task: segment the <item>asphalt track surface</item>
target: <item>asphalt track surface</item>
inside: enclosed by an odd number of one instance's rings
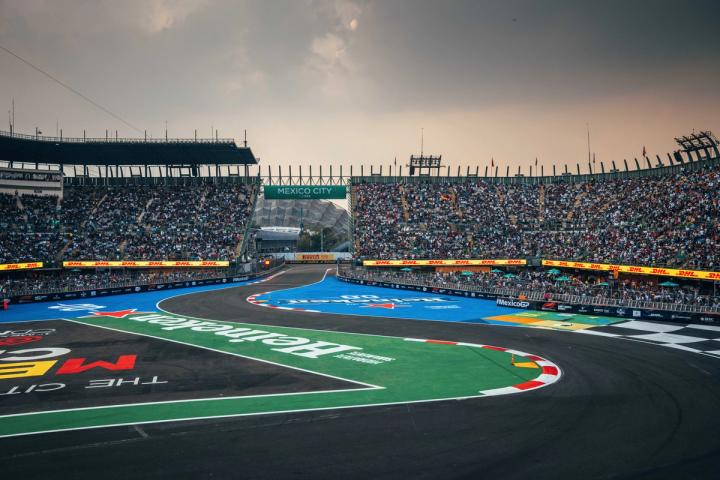
[[[303,285],[320,280],[326,266],[294,267],[268,283],[180,296],[164,301],[159,307],[172,313],[210,319],[409,337],[438,339],[500,345],[545,356],[563,368],[562,380],[544,389],[515,395],[441,402],[179,422],[56,433],[0,439],[0,461],[4,478],[517,478],[654,478],[693,479],[720,478],[720,361],[700,355],[617,339],[534,329],[281,311],[254,306],[244,300],[251,294]]]

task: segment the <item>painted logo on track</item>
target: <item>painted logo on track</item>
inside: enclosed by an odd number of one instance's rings
[[[57,310],[65,312],[86,311],[93,311],[102,309],[107,307],[101,305],[89,304],[66,304],[60,303],[56,305],[50,306],[49,305],[48,309],[53,310]]]
[[[393,309],[400,307],[408,307],[414,304],[443,303],[450,303],[455,300],[445,297],[436,296],[420,297],[414,297],[410,296],[406,297],[384,297],[376,295],[342,295],[337,297],[310,299],[294,299],[282,300],[277,303],[285,304],[290,306],[313,305],[356,305],[362,308],[368,308]]]

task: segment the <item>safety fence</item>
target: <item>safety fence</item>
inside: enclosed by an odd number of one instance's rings
[[[597,314],[624,317],[676,321],[682,321],[712,324],[720,323],[720,309],[716,306],[695,305],[652,301],[629,300],[595,296],[549,293],[528,288],[479,286],[468,283],[398,275],[393,275],[346,266],[340,266],[338,276],[340,280],[367,285],[374,285],[392,288],[399,288],[489,299],[505,298],[525,300],[528,304],[527,308],[532,308],[570,313]]]

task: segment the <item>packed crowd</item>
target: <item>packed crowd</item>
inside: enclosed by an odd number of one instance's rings
[[[226,269],[194,269],[190,270],[118,270],[67,272],[32,272],[25,275],[8,278],[0,278],[0,287],[7,297],[36,293],[45,293],[66,292],[107,288],[115,288],[127,286],[144,285],[197,280],[226,277],[231,273]]]
[[[20,196],[4,193],[0,193],[0,263],[44,261],[53,257],[57,253],[64,243],[65,238],[60,229],[58,214],[57,197],[26,195]]]
[[[0,263],[31,261],[51,262],[68,259],[103,260],[177,260],[181,259],[232,260],[236,257],[244,233],[249,221],[256,193],[251,186],[232,183],[175,187],[163,186],[147,187],[135,186],[113,187],[66,187],[62,201],[56,197],[0,194]]]
[[[541,292],[548,301],[555,295],[574,295],[583,298],[613,299],[622,301],[661,302],[669,304],[702,306],[720,309],[720,292],[714,292],[712,288],[701,290],[700,285],[687,285],[671,287],[663,286],[652,280],[627,279],[609,282],[605,279],[589,274],[584,275],[572,274],[552,275],[544,270],[525,270],[510,274],[494,272],[468,274],[461,272],[430,272],[416,271],[410,272],[355,269],[346,271],[346,275],[378,281],[388,281],[402,283],[406,281],[416,284],[426,284],[436,286],[473,287],[482,291],[491,292],[498,289],[511,289],[521,292]]]
[[[650,177],[536,185],[511,185],[475,179],[454,183],[430,183],[358,184],[353,187],[354,195],[355,251],[361,258],[517,258],[536,257],[624,264],[669,266],[708,269],[720,267],[720,198],[717,194],[720,183],[720,169],[715,167]]]

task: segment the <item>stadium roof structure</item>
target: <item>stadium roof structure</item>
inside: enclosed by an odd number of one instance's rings
[[[237,145],[233,139],[179,139],[127,138],[79,138],[45,137],[37,135],[26,135],[0,131],[0,160],[21,163],[37,163],[53,165],[91,165],[95,166],[118,165],[166,165],[170,166],[223,165],[256,165],[258,161],[249,147]]]
[[[268,200],[260,196],[257,201],[254,217],[255,223],[261,227],[299,227],[302,223],[304,228],[317,231],[321,228],[329,228],[339,237],[346,237],[349,223],[349,215],[347,211],[331,202],[322,200],[304,200],[300,201],[290,200]],[[268,232],[267,228],[263,228],[261,232]]]

